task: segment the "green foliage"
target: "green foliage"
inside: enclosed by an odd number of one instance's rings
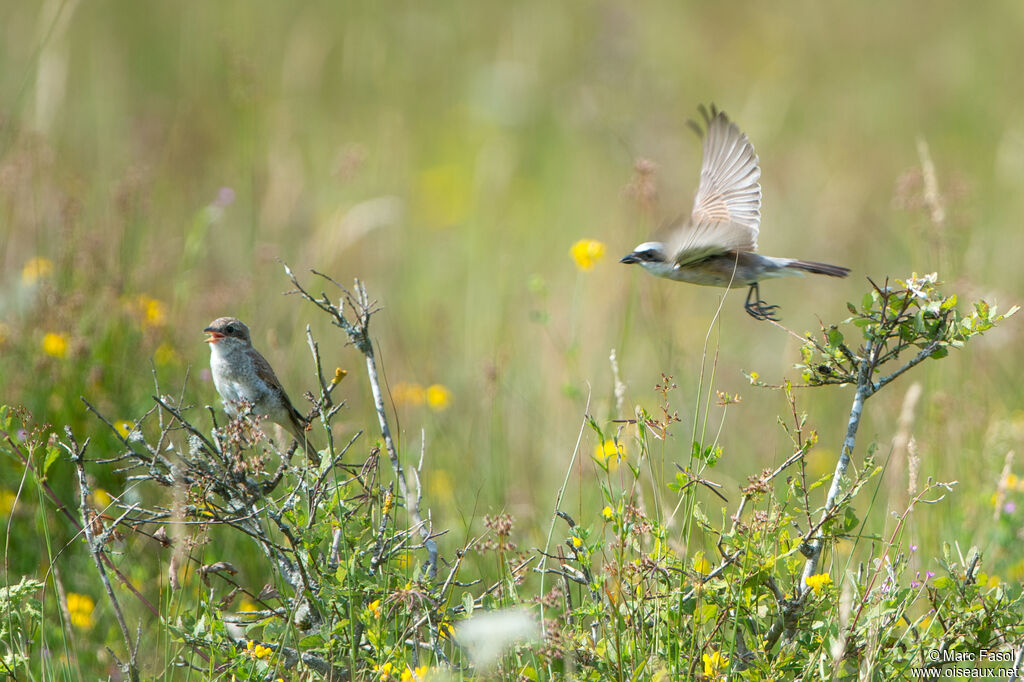
[[[936,273],[919,277],[915,274],[905,281],[896,280],[895,285],[874,286],[863,298],[859,308],[851,303],[846,304],[851,314],[842,324],[857,327],[867,350],[851,349],[838,325],[823,327],[821,341],[810,336],[801,350],[803,363],[797,366],[804,381],[811,385],[857,383],[862,360],[869,359],[872,373],[903,355],[909,348],[917,349],[917,355],[903,360],[913,365],[926,358],[940,359],[947,356],[950,348],[960,348],[970,339],[989,330],[999,322],[1015,314],[1020,306],[1014,306],[1004,314],[998,314],[997,307],[981,300],[974,303],[968,314],[958,311],[956,295],[942,295]],[[894,371],[892,379],[907,368]]]
[[[889,679],[913,669],[947,665],[973,652],[993,651],[993,667],[1024,634],[1024,596],[1020,587],[982,573],[980,551],[957,554],[948,546],[931,562],[904,538],[908,520],[941,505],[954,484],[926,481],[883,534],[868,533],[866,520],[879,512],[860,504],[866,490],[877,496],[882,470],[870,455],[843,474],[839,489],[830,477],[808,478],[807,458],[821,444],[789,385],[784,386],[790,417],[779,420],[793,448],[783,463],[750,476],[738,495],[707,478],[713,466],[731,453],[717,443],[694,442],[671,480],[658,473],[653,461],[669,446],[679,416],[671,404],[676,385],[668,375],[655,387],[661,407],[611,428],[590,417],[604,509],[580,511],[582,524],[559,508],[556,523],[569,525],[555,552],[520,552],[515,544],[515,521],[508,513],[484,517],[488,534],[438,562],[436,545],[418,531],[422,490],[399,496],[382,465],[390,457],[387,421],[381,416],[384,439],[366,444],[360,430],[338,439],[333,393],[339,381],[326,381],[317,348],[312,344],[321,391],[312,401],[328,442],[320,469],[296,460],[295,446],[284,452],[263,436],[258,418],[245,414],[210,431],[207,414],[163,396],[126,428],[105,420],[119,446],[98,456],[67,432],[65,439],[11,436],[28,415],[0,407],[4,446],[48,496],[45,472],[63,451],[79,471],[80,524],[88,524],[91,547],[101,565],[123,533],[163,550],[172,575],[156,601],[118,589],[110,604],[115,614],[150,611],[157,619],[139,634],[175,643],[165,664],[251,680],[292,676],[427,679],[446,670],[540,680],[572,674],[581,679],[747,679],[812,678],[825,670],[842,680],[868,671]],[[875,392],[940,348],[960,346],[1005,318],[981,302],[966,316],[936,292],[934,278],[912,278],[895,290],[874,288],[850,323],[864,331],[864,346],[852,351],[836,326],[802,349],[813,384],[840,383],[840,373]],[[43,582],[26,579],[0,593],[5,662],[11,670],[29,670],[39,639]],[[341,305],[309,296],[288,270],[300,292],[327,313],[373,359],[367,330],[374,308],[360,287]],[[490,612],[515,623],[514,607],[535,610],[541,633],[496,634],[504,626],[488,625],[484,639],[506,642],[484,659],[473,642],[474,615]],[[145,496],[93,490],[89,474],[116,465]],[[67,595],[71,629],[89,627],[100,613],[89,596]],[[496,560],[498,582],[484,585],[466,563],[471,556]],[[137,675],[131,631],[116,658]],[[869,370],[891,362],[898,368],[877,381]],[[242,565],[235,557],[260,556],[262,566]],[[106,574],[127,588],[129,577],[116,569]],[[259,574],[270,580],[257,590]]]
[[[0,587],[0,641],[4,642],[3,665],[4,670],[11,671],[19,669],[27,663],[33,649],[32,643],[38,633],[39,621],[42,615],[40,595],[44,586],[42,582],[23,576],[17,584]]]
[[[110,575],[131,633],[142,624],[140,663],[146,678],[316,677],[275,648],[280,640],[320,658],[370,621],[359,612],[381,599],[380,652],[345,651],[355,678],[402,678],[405,662],[431,653],[400,641],[403,612],[386,600],[423,571],[425,549],[387,559],[370,574],[366,556],[383,520],[386,538],[409,531],[400,494],[390,515],[381,512],[394,475],[374,459],[375,436],[358,438],[344,461],[365,462],[377,480],[340,486],[310,510],[312,476],[296,464],[278,480],[269,505],[320,572],[336,516],[355,512],[340,541],[349,552],[310,602],[348,608],[325,616],[341,634],[310,634],[259,601],[298,613],[304,604],[260,543],[216,489],[200,500],[211,475],[237,484],[236,460],[218,464],[195,480],[162,485],[112,459],[147,443],[179,467],[178,455],[210,451],[177,430],[161,441],[159,420],[184,428],[150,399],[171,392],[186,418],[209,437],[214,399],[198,328],[223,313],[254,321],[260,343],[296,401],[311,385],[301,332],[308,321],[319,339],[331,322],[300,314],[273,273],[275,258],[366,278],[385,309],[375,340],[391,386],[384,394],[403,461],[417,461],[424,440],[423,491],[439,533],[441,579],[457,567],[446,606],[455,624],[479,609],[551,602],[547,642],[514,649],[486,677],[545,679],[561,672],[583,679],[653,677],[692,658],[698,674],[735,670],[740,646],[708,633],[715,652],[668,640],[668,650],[645,652],[630,644],[630,632],[683,624],[730,603],[675,599],[661,621],[625,623],[588,584],[671,549],[669,585],[720,565],[719,547],[742,547],[730,530],[737,485],[783,453],[807,449],[742,516],[777,513],[785,531],[748,587],[761,595],[756,613],[734,613],[735,631],[763,626],[777,601],[756,580],[783,564],[792,590],[811,520],[794,512],[805,495],[816,512],[832,478],[822,463],[836,457],[846,390],[814,391],[801,420],[780,419],[786,434],[771,430],[776,394],[759,391],[738,406],[737,368],[756,365],[767,376],[792,360],[784,339],[723,306],[719,353],[699,353],[719,292],[624,277],[613,258],[688,207],[699,146],[682,123],[714,82],[714,99],[748,130],[764,162],[766,208],[762,247],[772,255],[820,258],[854,267],[849,281],[774,281],[765,293],[782,304],[786,321],[802,320],[857,285],[857,273],[936,267],[964,292],[1020,291],[1022,157],[1014,116],[1020,94],[1004,82],[1019,61],[1018,28],[1001,4],[947,3],[930,15],[914,4],[809,4],[780,32],[778,6],[648,2],[625,15],[600,6],[527,1],[518,3],[382,4],[178,4],[6,3],[0,58],[0,388],[11,418],[0,441],[0,517],[6,528],[5,585],[29,576],[47,582],[37,629],[4,650],[26,652],[17,679],[106,679],[127,653],[79,526],[90,515],[120,576]],[[956,498],[916,510],[903,536],[902,599],[912,599],[917,570],[946,591],[972,556],[935,559],[941,540],[977,543],[991,578],[970,583],[991,591],[995,573],[1009,598],[994,605],[952,600],[929,625],[956,623],[963,608],[1013,629],[1024,494],[1019,478],[1019,356],[1009,324],[966,353],[914,374],[927,387],[911,434],[925,454],[920,475],[959,480]],[[873,500],[898,499],[907,482],[884,482],[855,456],[861,488],[823,524],[841,561],[823,567],[833,578],[801,613],[815,613],[884,554],[886,514]],[[712,360],[723,398],[721,437],[704,438],[696,400],[674,398],[686,427],[671,424],[647,388],[664,369],[688,392]],[[587,411],[604,432],[594,444],[589,433],[558,501],[580,523],[557,531],[546,566],[570,575],[541,574],[536,553],[579,415]],[[342,339],[325,346],[325,363],[351,369],[334,432],[342,441],[375,423],[367,382]],[[277,447],[236,443],[246,475],[262,485],[276,477]],[[866,416],[883,464],[899,401],[892,390]],[[88,507],[81,510],[64,425],[88,440]],[[587,274],[574,268],[566,251],[581,237],[605,239],[608,253]],[[862,357],[861,329],[834,319],[823,348]],[[453,409],[438,411],[399,386],[449,385]],[[924,179],[915,167],[912,135],[929,140],[940,168]],[[806,649],[780,639],[769,654],[789,671],[807,663]],[[455,677],[475,674],[461,652],[441,637]],[[833,383],[825,362],[811,354],[804,383]],[[840,610],[794,635],[839,633]],[[618,350],[623,380],[604,375],[611,346]],[[907,613],[916,624],[931,608],[918,597]],[[82,395],[117,428],[107,428],[82,406]],[[622,531],[630,538],[618,556],[606,549]],[[252,622],[230,622],[249,608],[266,612]],[[139,521],[136,503],[166,515]],[[704,591],[741,572],[733,564]],[[876,621],[883,630],[892,615],[884,604]],[[275,519],[259,517],[276,543]],[[197,572],[227,561],[231,571]],[[218,661],[215,670],[187,642]]]

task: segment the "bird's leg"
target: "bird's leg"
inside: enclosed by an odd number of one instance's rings
[[[744,308],[748,314],[758,320],[771,320],[778,321],[778,318],[774,315],[774,311],[778,309],[778,305],[768,305],[760,297],[759,284],[755,281],[750,287],[745,303]]]

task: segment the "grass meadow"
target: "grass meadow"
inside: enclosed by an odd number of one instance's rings
[[[744,294],[660,281],[616,261],[691,205],[700,165],[700,142],[686,124],[700,103],[716,103],[747,132],[761,159],[763,195],[761,253],[848,265],[850,278],[770,280],[761,292],[798,336],[845,319],[874,283],[937,271],[945,292],[1010,308],[1024,293],[1024,84],[1024,5],[1015,2],[849,3],[545,2],[357,3],[0,1],[0,404],[26,409],[0,447],[0,511],[5,530],[3,584],[37,578],[39,613],[23,642],[2,627],[14,679],[121,679],[125,645],[88,550],[61,508],[78,515],[79,479],[62,443],[67,425],[97,460],[124,445],[82,402],[83,397],[127,435],[163,394],[179,396],[195,423],[211,429],[210,404],[223,423],[202,329],[217,316],[243,319],[295,402],[319,390],[306,337],[308,324],[328,374],[348,372],[332,394],[344,403],[331,428],[341,443],[363,429],[350,454],[359,463],[382,443],[363,356],[327,316],[292,291],[282,260],[312,292],[338,293],[309,272],[313,268],[348,286],[358,277],[378,306],[370,329],[397,451],[409,467],[421,458],[422,507],[436,532],[443,573],[464,547],[461,581],[508,581],[506,556],[478,549],[498,537],[526,556],[568,534],[556,506],[596,540],[608,527],[602,511],[621,494],[664,522],[667,548],[684,562],[717,557],[713,535],[693,534],[686,514],[698,506],[713,527],[725,525],[749,479],[794,454],[790,428],[799,412],[817,435],[803,462],[808,481],[831,475],[843,443],[854,388],[848,385],[787,392],[756,384],[800,383],[801,342],[780,328],[743,314]],[[940,362],[928,360],[866,404],[853,461],[870,451],[884,470],[851,505],[865,537],[885,537],[909,501],[907,476],[955,483],[936,504],[916,507],[900,528],[907,570],[923,582],[944,571],[939,558],[981,552],[986,583],[1019,595],[1024,575],[1024,399],[1019,318],[1011,318]],[[167,584],[167,555],[128,528],[109,548],[114,563],[170,622],[190,613],[208,586],[191,570],[177,591]],[[145,679],[231,679],[232,671],[175,667],[179,640],[118,587]],[[229,560],[250,592],[275,579],[269,563],[244,539],[215,529],[192,550],[202,564]],[[89,467],[90,504],[104,508],[114,499],[156,504],[171,494],[98,463]],[[478,674],[504,679],[602,678],[583,658],[570,667],[542,656]],[[677,465],[688,467],[694,439],[722,453],[700,476],[720,485],[728,506],[701,484],[678,513]],[[860,562],[848,537],[827,553],[824,570],[837,583]],[[404,679],[402,670],[349,653],[353,679]],[[680,418],[656,444],[629,422],[640,411]],[[625,671],[619,658],[618,679],[688,677],[686,665]],[[301,666],[252,672],[252,679],[320,679]],[[537,575],[528,575],[501,606],[541,595]],[[423,660],[439,676],[473,678],[476,668]],[[706,658],[695,674],[712,680],[727,673]],[[14,453],[21,445],[37,462],[29,469]],[[578,241],[599,241],[581,259]],[[380,486],[394,479],[382,458]],[[678,388],[659,393],[666,374]]]

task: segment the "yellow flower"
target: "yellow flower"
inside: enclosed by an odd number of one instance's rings
[[[374,666],[374,671],[379,674],[379,678],[382,682],[389,680],[394,669],[392,662],[387,662],[379,666]]]
[[[419,666],[414,669],[406,668],[401,677],[401,682],[411,682],[415,680],[424,680],[429,670],[429,666]]]
[[[580,548],[583,544],[583,543],[582,539],[576,536],[572,536],[571,541],[572,543],[575,548]]]
[[[697,552],[693,558],[693,567],[696,572],[707,575],[711,569],[711,564],[705,557],[704,552]]]
[[[347,375],[348,371],[339,367],[336,368],[334,376],[331,381],[332,385],[340,383]]]
[[[127,420],[120,420],[114,423],[115,428],[122,438],[128,438],[134,429],[134,423]]]
[[[273,653],[272,649],[261,644],[256,644],[251,640],[247,641],[246,653],[250,658],[257,659],[261,659],[266,658]]]
[[[69,340],[67,335],[58,333],[51,332],[44,335],[42,342],[42,348],[45,353],[56,358],[63,358],[67,355]]]
[[[426,401],[429,407],[436,411],[441,411],[448,408],[452,397],[451,391],[446,387],[440,384],[433,384],[426,389]]]
[[[0,516],[9,517],[14,508],[17,498],[17,494],[13,491],[5,489],[0,490]]]
[[[1008,473],[1004,480],[1004,487],[1007,489],[1012,489],[1017,487],[1020,480],[1016,474]]]
[[[154,350],[154,363],[158,366],[164,366],[172,364],[177,364],[179,357],[177,352],[173,346],[167,342],[163,342]]]
[[[606,505],[601,512],[604,519],[607,520],[611,520],[614,515],[614,511],[610,506]]]
[[[395,566],[400,569],[404,569],[410,566],[413,561],[413,555],[409,552],[401,552],[393,555],[393,561]]]
[[[136,302],[142,321],[143,327],[154,327],[163,326],[166,321],[166,314],[165,305],[160,301],[143,294],[137,297]]]
[[[582,271],[588,271],[592,270],[594,266],[604,255],[606,248],[605,244],[596,240],[582,239],[573,244],[570,250],[570,254],[574,260],[578,269]]]
[[[616,469],[618,465],[626,456],[625,448],[622,442],[617,443],[613,440],[609,439],[595,446],[593,454],[594,459],[598,461],[612,470]]]
[[[367,608],[370,613],[376,618],[380,618],[381,614],[381,600],[377,599],[369,604]]]
[[[816,595],[820,593],[824,588],[832,584],[832,580],[829,574],[826,573],[820,574],[809,576],[805,579],[806,584],[813,590]]]
[[[392,397],[396,405],[400,405],[407,404],[416,406],[421,405],[426,401],[426,391],[420,384],[416,383],[398,382],[392,390]]]
[[[93,611],[95,607],[95,602],[90,596],[76,593],[68,593],[66,603],[72,624],[76,627],[84,629],[92,627],[94,623],[93,616]]]
[[[28,260],[24,266],[22,272],[22,279],[23,283],[29,285],[34,284],[37,280],[45,278],[52,274],[53,270],[53,264],[49,259],[41,257],[35,257]]]
[[[454,633],[454,628],[451,623],[446,621],[442,621],[438,623],[438,633],[443,636],[452,637]]]
[[[711,654],[703,654],[702,658],[704,665],[704,675],[710,677],[718,677],[719,671],[727,668],[729,664],[728,659],[723,656],[719,651],[712,651]]]
[[[447,500],[452,499],[454,492],[453,482],[450,474],[441,468],[428,473],[427,486],[431,499],[438,500]]]
[[[92,494],[93,503],[100,509],[106,509],[112,504],[113,499],[109,492],[101,488],[96,488]]]

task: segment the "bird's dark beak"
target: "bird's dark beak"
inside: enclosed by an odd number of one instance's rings
[[[204,342],[211,343],[215,343],[224,338],[224,334],[220,333],[221,332],[215,330],[211,327],[208,327],[202,330],[210,336]]]
[[[640,259],[632,253],[625,255],[619,262],[625,264],[631,264],[640,262]]]

